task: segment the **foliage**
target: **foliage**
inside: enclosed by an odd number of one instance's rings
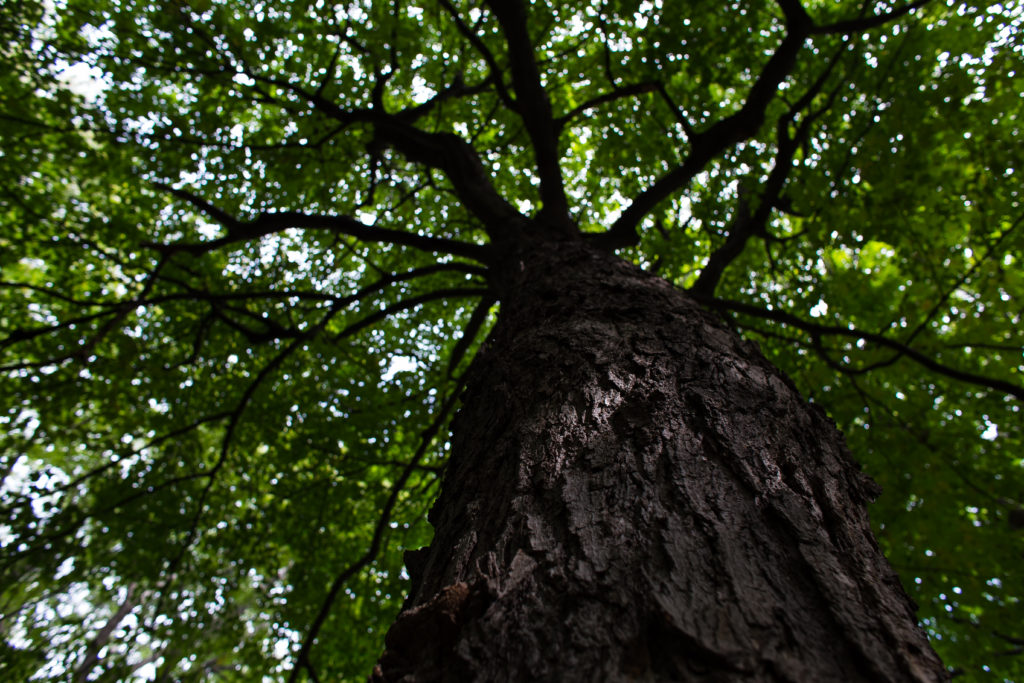
[[[753,340],[841,425],[856,456],[886,490],[872,511],[881,542],[947,665],[973,679],[1024,679],[1022,365],[1024,214],[1020,196],[1024,6],[1018,3],[804,1],[538,3],[432,3],[69,0],[17,3],[0,14],[0,394],[2,678],[235,680],[317,674],[331,680],[366,676],[403,594],[403,551],[430,542],[425,518],[445,461],[447,428],[465,366],[494,316],[486,278],[489,249],[502,248],[500,216],[530,216],[555,230],[563,203],[579,230],[699,296]]]

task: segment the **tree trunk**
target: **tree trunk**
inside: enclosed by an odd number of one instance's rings
[[[758,352],[667,282],[578,242],[565,242],[510,257],[495,279],[502,300],[498,323],[473,365],[453,431],[452,454],[440,496],[430,516],[437,534],[430,548],[407,554],[413,590],[391,631],[372,681],[939,681],[948,677],[915,620],[914,609],[873,538],[865,509],[876,487],[854,464],[835,425]]]

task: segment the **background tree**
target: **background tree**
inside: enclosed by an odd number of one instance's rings
[[[447,459],[448,429],[468,365],[499,309],[491,271],[506,243],[496,217],[576,233],[688,291],[752,341],[840,425],[856,457],[885,490],[871,511],[878,536],[944,662],[955,671],[1010,681],[1022,675],[1022,616],[1021,303],[1024,208],[1020,206],[1021,4],[804,2],[527,4],[523,3],[117,2],[71,0],[53,5],[20,2],[2,12],[0,311],[2,366],[2,675],[120,679],[134,672],[162,679],[307,675],[363,677],[376,659],[405,587],[403,550],[423,547],[433,533],[425,518]]]

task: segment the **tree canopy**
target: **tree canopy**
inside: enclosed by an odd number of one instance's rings
[[[1022,428],[1024,207],[1021,203],[1024,7],[1020,2],[791,0],[688,3],[673,0],[526,3],[210,0],[66,0],[6,4],[0,16],[0,503],[0,676],[110,680],[139,676],[208,680],[366,677],[404,593],[403,552],[430,542],[426,512],[439,486],[462,373],[499,310],[486,276],[507,225],[528,216],[553,231],[575,231],[685,289],[751,339],[841,426],[854,454],[884,491],[871,510],[878,537],[946,665],[973,678],[1024,679],[1024,449]]]

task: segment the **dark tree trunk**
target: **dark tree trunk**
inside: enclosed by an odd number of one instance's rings
[[[454,428],[450,466],[431,518],[437,533],[431,547],[408,557],[413,587],[405,608],[391,629],[373,681],[939,681],[947,675],[915,621],[913,607],[871,536],[866,508],[875,486],[854,464],[834,424],[758,353],[667,282],[578,243],[563,243],[511,258],[497,277],[502,306],[497,325],[474,364]]]

